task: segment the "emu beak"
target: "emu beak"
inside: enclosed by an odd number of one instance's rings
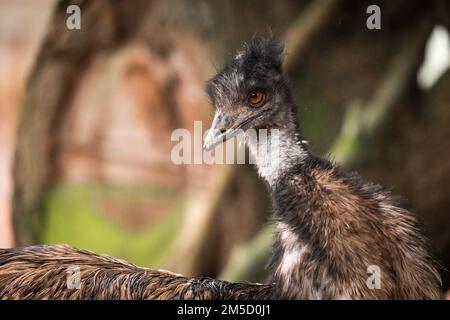
[[[224,115],[218,111],[215,115],[210,129],[205,139],[203,147],[205,151],[209,151],[218,145],[226,141],[234,136],[237,132],[233,128],[229,128],[231,122],[228,117]]]

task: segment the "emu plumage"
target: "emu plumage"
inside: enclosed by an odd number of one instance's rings
[[[256,39],[226,64],[224,68],[207,83],[206,89],[216,110],[212,131],[208,135],[205,142],[206,149],[233,136],[238,130],[245,132],[244,138],[256,162],[259,174],[267,183],[272,199],[277,226],[274,243],[270,282],[274,284],[273,297],[295,299],[439,299],[441,281],[426,238],[415,216],[407,210],[400,207],[394,197],[377,185],[363,181],[356,173],[348,173],[333,162],[313,154],[304,142],[298,121],[297,109],[289,81],[282,71],[283,45],[269,37]],[[369,285],[369,271],[379,269],[379,285]],[[269,137],[255,138],[255,129],[259,133],[269,133]]]
[[[255,159],[259,174],[266,182],[271,195],[277,227],[274,238],[273,255],[270,270],[269,285],[235,284],[205,278],[191,279],[169,273],[140,268],[118,260],[65,246],[47,246],[0,250],[0,298],[171,299],[255,299],[277,298],[298,299],[439,299],[441,280],[434,261],[430,254],[428,242],[415,216],[407,210],[400,207],[394,197],[375,184],[364,182],[356,173],[348,173],[332,162],[314,155],[303,142],[290,83],[282,71],[282,46],[270,37],[256,39],[246,46],[207,83],[206,89],[216,110],[211,130],[205,139],[205,148],[209,149],[234,136],[238,130],[244,131],[264,129],[272,135],[277,134],[279,140],[246,138],[246,142]],[[69,291],[65,286],[67,267],[73,264],[80,266],[82,290]],[[381,285],[374,287],[368,285],[368,267],[378,267]],[[259,152],[262,148],[266,150],[277,150],[277,156]]]
[[[123,299],[132,300],[149,299],[243,299],[265,299],[270,295],[271,287],[266,285],[239,283],[231,283],[208,278],[187,278],[167,271],[142,268],[121,260],[64,245],[51,245],[49,246],[36,246],[14,249],[0,249],[0,299],[93,299],[98,300]],[[68,271],[73,270],[74,266],[79,269],[80,288],[70,287]]]

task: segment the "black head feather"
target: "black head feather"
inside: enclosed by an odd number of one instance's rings
[[[234,103],[245,97],[250,89],[255,88],[267,89],[274,86],[275,83],[281,79],[282,73],[282,62],[283,46],[281,42],[272,36],[265,36],[263,37],[255,37],[248,43],[244,44],[241,50],[211,79],[206,83],[206,91],[216,107],[226,106]]]
[[[264,69],[261,71],[273,71],[281,73],[282,61],[282,56],[284,48],[283,44],[277,39],[272,36],[268,36],[266,37],[254,37],[250,43],[251,44],[244,44],[243,48],[237,55],[235,59],[240,60],[247,68],[249,72],[256,72],[260,69]]]

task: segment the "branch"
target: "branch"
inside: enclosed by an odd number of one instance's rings
[[[256,281],[261,278],[261,266],[266,265],[271,252],[271,242],[272,244],[271,236],[273,232],[273,224],[269,224],[262,229],[252,240],[234,249],[231,258],[219,276],[219,279],[245,279],[245,281]]]
[[[384,78],[380,81],[380,85],[373,98],[364,105],[356,101],[348,105],[339,136],[338,136],[329,152],[334,155],[336,161],[345,166],[351,166],[357,158],[361,156],[362,150],[361,146],[368,137],[375,136],[377,132],[404,94],[410,81],[414,76],[422,57],[424,44],[430,31],[429,24],[424,22],[413,36],[407,39],[400,52],[394,59],[388,69]]]
[[[296,63],[304,52],[313,37],[326,21],[335,6],[338,2],[338,0],[314,0],[308,7],[292,24],[285,33],[284,41],[286,42],[288,54],[284,62],[284,66],[287,72],[291,72]]]
[[[203,193],[193,196],[191,201],[189,202],[182,229],[175,242],[174,249],[174,253],[169,254],[168,268],[185,275],[195,275],[202,258],[203,248],[209,244],[205,243],[219,205],[222,196],[233,176],[234,169],[235,165],[224,165],[219,167],[212,173],[214,176],[214,183],[211,189],[207,193]]]

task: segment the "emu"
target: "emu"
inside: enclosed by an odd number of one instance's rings
[[[331,161],[314,155],[305,144],[300,132],[295,103],[289,81],[282,71],[283,45],[271,37],[254,38],[207,83],[206,90],[216,111],[212,126],[204,142],[204,149],[209,150],[231,138],[241,131],[264,129],[280,135],[278,139],[245,139],[246,143],[255,160],[260,175],[265,181],[271,195],[276,225],[269,279],[266,285],[250,284],[236,284],[205,278],[190,279],[171,273],[140,268],[122,261],[65,246],[38,246],[19,249],[0,250],[0,298],[125,299],[405,299],[439,299],[441,282],[436,264],[429,252],[429,245],[414,214],[399,206],[393,196],[377,185],[363,181],[357,174],[347,172]],[[81,274],[81,289],[69,291],[66,287],[66,269],[71,264],[79,265]],[[368,269],[374,266],[379,269],[380,285],[377,289],[367,285]],[[277,150],[276,155],[259,150]],[[278,145],[269,145],[276,140]]]

